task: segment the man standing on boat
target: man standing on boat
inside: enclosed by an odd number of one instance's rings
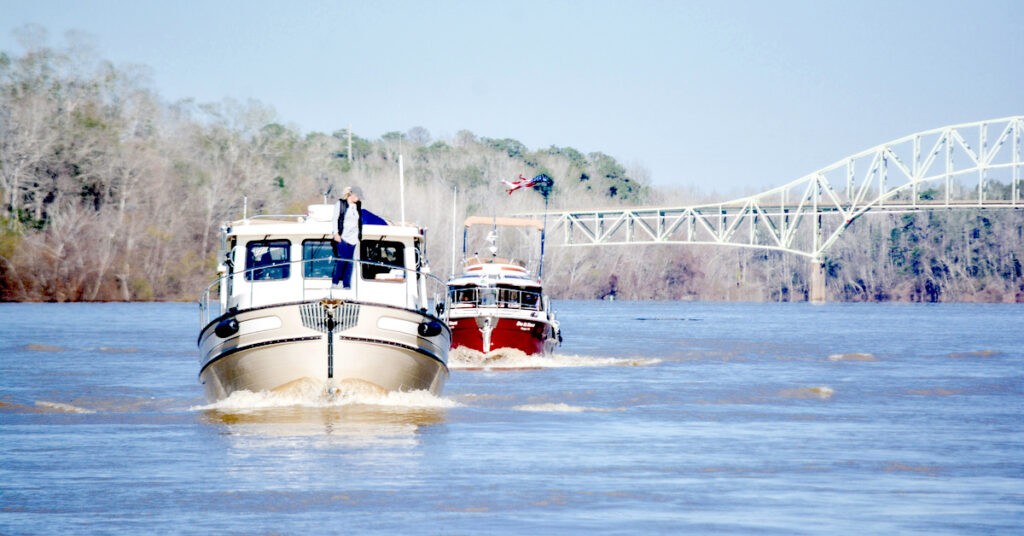
[[[362,238],[362,227],[364,223],[375,225],[387,225],[387,221],[361,207],[362,192],[359,187],[347,187],[335,207],[334,214],[337,225],[333,238],[334,252],[337,261],[333,272],[332,283],[335,287],[341,282],[344,288],[350,288],[354,263],[345,261],[351,261]]]

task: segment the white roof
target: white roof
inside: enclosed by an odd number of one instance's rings
[[[499,284],[535,288],[541,288],[540,282],[526,276],[516,275],[473,275],[462,275],[448,281],[448,286],[491,286]]]
[[[310,205],[308,215],[281,215],[259,216],[225,223],[225,232],[227,236],[236,236],[241,238],[258,237],[301,237],[318,238],[332,236],[336,229],[333,219],[333,205]],[[416,226],[409,224],[405,225],[363,225],[363,236],[373,238],[387,237],[400,238],[411,238],[424,235],[422,229]]]
[[[449,285],[464,285],[487,286],[502,284],[524,287],[538,288],[542,285],[539,280],[535,279],[522,267],[509,263],[485,264],[475,263],[467,266],[462,274],[449,280]]]
[[[229,236],[248,237],[275,237],[279,236],[328,237],[332,236],[336,230],[332,224],[323,222],[276,222],[272,223],[264,222],[257,224],[250,222],[240,221],[230,225],[225,233]],[[422,236],[422,229],[411,226],[373,225],[363,225],[363,238],[378,238],[383,237],[408,238]]]

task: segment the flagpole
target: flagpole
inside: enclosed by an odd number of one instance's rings
[[[538,269],[538,280],[542,279],[543,265],[545,245],[546,229],[546,223],[548,208],[548,196],[546,193],[544,196],[545,206],[542,230],[541,241],[540,261]]]

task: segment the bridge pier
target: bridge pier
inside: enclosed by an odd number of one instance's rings
[[[826,278],[825,263],[818,259],[812,259],[810,283],[809,301],[814,304],[822,304],[826,303]]]

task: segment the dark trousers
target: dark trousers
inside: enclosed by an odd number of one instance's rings
[[[343,241],[334,243],[334,252],[336,259],[332,280],[332,284],[336,285],[343,280],[343,288],[349,288],[350,286],[354,263],[344,261],[353,259],[355,248],[356,246]]]

